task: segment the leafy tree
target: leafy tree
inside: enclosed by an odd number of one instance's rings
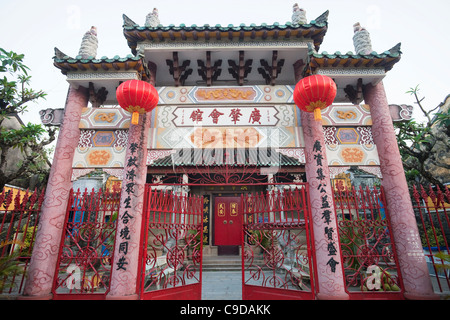
[[[427,111],[422,104],[424,97],[419,98],[419,86],[415,87],[406,92],[413,95],[419,108],[423,115],[425,120],[423,122],[419,122],[414,119],[404,122],[394,122],[397,129],[397,138],[399,147],[406,176],[409,182],[417,182],[439,186],[441,190],[445,190],[443,187],[444,182],[436,173],[435,168],[450,170],[450,165],[445,162],[439,150],[444,150],[447,154],[450,150],[450,116],[449,109],[443,110],[444,103],[442,103],[432,110]]]
[[[46,129],[42,125],[29,123],[18,129],[7,129],[5,120],[13,116],[22,114],[27,108],[29,103],[45,98],[46,94],[42,91],[35,91],[29,87],[31,76],[28,74],[29,68],[23,63],[24,55],[20,54],[0,48],[0,191],[6,184],[18,179],[26,179],[39,173],[42,180],[45,180],[48,175],[48,152],[46,148],[55,139],[56,129],[50,127]],[[11,156],[11,150],[18,148],[23,158],[17,164],[17,170],[7,170],[10,161],[18,161]]]

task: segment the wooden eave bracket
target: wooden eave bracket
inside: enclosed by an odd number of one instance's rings
[[[202,60],[198,59],[197,62],[199,69],[198,68],[198,73],[206,83],[207,86],[211,86],[213,83],[213,81],[216,81],[220,75],[222,70],[220,67],[222,64],[222,60],[219,60],[215,61],[213,66],[211,66],[211,52],[207,50],[206,55],[206,65]]]
[[[234,60],[229,59],[228,62],[229,66],[228,70],[229,72],[235,80],[237,80],[239,86],[242,86],[244,84],[244,80],[251,71],[252,70],[251,66],[253,62],[252,58],[244,62],[244,51],[239,51],[239,62],[237,65]]]
[[[262,59],[260,60],[261,66],[258,70],[258,71],[263,77],[264,78],[267,85],[275,85],[275,81],[278,76],[281,72],[282,68],[284,65],[285,60],[283,59],[278,60],[278,51],[274,50],[272,56],[272,62],[270,66],[266,60]]]
[[[154,63],[150,61],[147,64],[146,71],[148,75],[149,83],[153,85],[154,86],[156,85],[156,81],[157,65]]]
[[[167,58],[166,62],[169,67],[169,72],[173,77],[175,82],[175,86],[177,87],[181,85],[182,86],[184,85],[185,81],[188,77],[188,76],[192,74],[193,70],[194,69],[188,68],[190,65],[190,60],[186,60],[182,62],[181,66],[179,65],[178,52],[173,52],[173,60],[168,60]]]
[[[346,94],[346,97],[354,104],[359,104],[363,101],[363,96],[362,92],[363,88],[362,78],[359,78],[357,82],[356,89],[353,85],[348,85],[343,89]]]
[[[97,90],[96,91],[93,82],[89,82],[89,100],[91,103],[93,108],[97,108],[101,106],[106,100],[108,93],[108,92],[104,86]]]

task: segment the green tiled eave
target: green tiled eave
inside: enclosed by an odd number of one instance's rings
[[[401,45],[400,43],[390,49],[381,53],[378,53],[374,51],[369,54],[357,54],[352,52],[342,53],[338,51],[334,53],[329,53],[325,51],[321,53],[319,53],[311,49],[309,52],[310,66],[310,70],[313,74],[315,69],[320,68],[338,68],[342,67],[346,68],[371,67],[375,68],[382,67],[387,71],[392,70],[393,65],[399,61],[402,53],[400,49]]]
[[[145,41],[155,42],[172,41],[247,41],[255,40],[286,41],[301,41],[305,39],[313,39],[316,50],[318,50],[322,42],[328,26],[328,11],[316,19],[304,24],[294,24],[290,22],[283,24],[276,22],[272,24],[263,23],[259,25],[253,23],[249,25],[241,24],[237,26],[231,24],[224,26],[219,24],[198,26],[194,24],[190,26],[183,24],[176,26],[172,24],[168,26],[159,25],[155,27],[144,26],[140,26],[131,22],[129,18],[125,16],[127,21],[123,28],[124,35],[128,42],[128,45],[135,54],[137,43]]]
[[[60,57],[54,57],[54,64],[63,74],[67,74],[67,72],[73,72],[86,71],[93,72],[100,71],[98,72],[109,71],[122,71],[135,70],[141,74],[144,80],[147,76],[142,58],[138,56],[135,56],[130,54],[125,57],[114,56],[112,59],[105,56],[98,59],[93,57],[84,58],[80,56],[73,58],[68,56]]]
[[[270,25],[263,23],[261,25],[257,25],[253,23],[249,25],[241,24],[238,26],[234,26],[232,23],[226,26],[222,26],[219,24],[212,26],[208,24],[202,26],[198,26],[194,24],[190,26],[186,26],[185,24],[180,24],[178,27],[172,24],[168,26],[159,25],[156,27],[141,26],[137,25],[131,26],[123,26],[124,30],[129,31],[133,30],[144,31],[146,30],[151,31],[184,31],[188,32],[195,31],[218,31],[222,32],[235,31],[272,30],[284,30],[289,28],[294,29],[309,29],[314,27],[317,28],[323,28],[327,27],[327,22],[317,22],[313,20],[306,24],[293,24],[290,22],[286,22],[284,25],[277,22]]]
[[[119,56],[114,56],[113,58],[109,58],[105,56],[101,57],[102,58],[97,59],[94,57],[82,58],[82,56],[77,56],[74,58],[72,58],[68,56],[61,58],[54,57],[54,62],[57,63],[65,63],[63,62],[72,63],[92,63],[96,64],[103,63],[126,62],[133,61],[138,61],[142,59],[139,57],[130,54],[123,58]]]
[[[228,163],[229,166],[235,167],[239,167],[243,166],[252,165],[259,167],[272,166],[299,166],[304,165],[297,160],[297,159],[283,155],[284,154],[279,154],[275,159],[271,159],[267,157],[259,155],[256,160],[256,164],[254,161],[249,161],[248,155],[242,163],[238,163],[237,161],[232,161],[232,164]],[[227,164],[224,157],[220,163],[215,163],[211,165],[203,163],[203,161],[199,160],[200,154],[202,150],[196,149],[195,148],[193,156],[190,161],[186,161],[186,159],[181,159],[184,161],[173,161],[173,156],[168,156],[162,159],[158,159],[151,164],[150,167],[172,167],[173,165],[178,166],[221,166]]]

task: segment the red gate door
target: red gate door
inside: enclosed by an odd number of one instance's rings
[[[82,194],[79,189],[78,192],[70,191],[64,226],[55,273],[52,291],[54,300],[82,299],[97,300],[103,300],[109,291],[110,279],[112,266],[116,225],[115,212],[118,212],[120,204],[120,190],[109,191],[108,189],[104,192],[100,191],[91,191],[85,190]]]
[[[214,244],[218,246],[238,246],[241,244],[242,226],[241,201],[240,197],[223,196],[215,198],[215,216],[214,239]]]
[[[244,217],[243,228],[244,232],[242,248],[243,274],[243,291],[242,295],[244,300],[264,300],[315,299],[314,286],[315,282],[312,244],[312,233],[310,232],[309,221],[310,214],[307,197],[307,184],[298,185],[295,190],[272,191],[265,193],[251,194],[242,196],[242,201]]]
[[[143,244],[140,287],[141,299],[156,300],[201,300],[202,234],[202,219],[203,197],[176,194],[169,191],[158,191],[147,185],[145,192],[145,201],[144,212],[145,222],[143,226],[142,238]]]

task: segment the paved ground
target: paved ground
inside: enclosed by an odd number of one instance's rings
[[[242,275],[241,271],[226,271],[222,272],[214,271],[212,272],[203,272],[202,277],[202,300],[242,300]]]
[[[202,300],[242,300],[242,271],[204,271],[202,275]],[[447,286],[443,291],[441,299],[447,299],[450,295]],[[438,288],[437,285],[435,277],[432,277],[433,285],[435,285],[435,289]],[[440,292],[440,290],[438,289],[434,292]]]

